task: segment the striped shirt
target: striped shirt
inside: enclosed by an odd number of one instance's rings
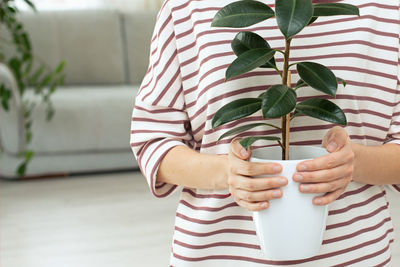
[[[181,188],[174,185],[156,182],[156,175],[163,156],[174,146],[185,145],[201,153],[214,154],[227,154],[231,137],[216,143],[218,137],[231,128],[261,120],[261,113],[227,124],[215,130],[211,129],[211,120],[216,111],[225,104],[239,98],[256,97],[270,85],[281,83],[280,77],[272,69],[257,69],[226,82],[224,78],[227,67],[236,58],[230,46],[232,39],[241,30],[225,28],[211,28],[210,24],[217,11],[233,0],[166,0],[159,13],[151,45],[150,66],[137,96],[132,120],[131,137],[131,146],[154,195],[160,198],[167,196],[176,190],[180,190],[180,199],[177,209],[170,265],[175,266],[324,266],[390,266],[391,256],[390,245],[393,241],[393,228],[386,198],[386,190],[390,188],[400,191],[398,186],[376,186],[352,182],[338,200],[329,205],[329,213],[323,244],[319,255],[309,259],[294,261],[273,261],[266,258],[261,252],[251,213],[237,205],[228,191],[215,191]],[[361,16],[338,16],[321,18],[298,34],[292,41],[291,62],[312,61],[327,65],[337,76],[347,80],[347,87],[339,86],[336,98],[332,99],[308,87],[297,90],[299,102],[314,96],[324,96],[343,108],[348,120],[347,130],[353,142],[373,146],[389,143],[400,143],[399,44],[399,0],[385,0],[329,1],[324,2],[350,3],[359,6]],[[303,116],[292,120],[291,145],[320,145],[324,134],[334,125],[319,120]],[[277,26],[275,17],[245,29],[256,32],[268,41],[272,48],[284,49],[284,40]],[[275,129],[259,127],[243,134],[247,136],[278,133]],[[277,66],[282,69],[283,58],[276,54]],[[292,82],[298,81],[297,72],[293,69]],[[273,8],[274,0],[261,0]],[[271,119],[270,123],[279,125],[279,120]],[[255,148],[266,145],[260,142],[255,144]]]

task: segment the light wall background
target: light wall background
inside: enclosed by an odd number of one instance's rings
[[[157,10],[161,7],[163,0],[31,0],[37,6],[38,10],[53,9],[74,9],[96,7],[105,7],[121,9],[157,9]]]

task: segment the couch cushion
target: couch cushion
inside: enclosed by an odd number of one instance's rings
[[[157,11],[129,11],[131,12],[124,11],[123,15],[124,35],[126,39],[126,45],[128,65],[128,78],[130,83],[137,84],[141,82],[147,70],[149,62],[150,44],[157,14]]]
[[[131,116],[135,98],[138,88],[134,86],[77,86],[73,87],[60,87],[52,97],[52,101],[56,111],[52,120],[48,123],[45,118],[45,107],[39,104],[35,109],[33,116],[33,138],[31,148],[39,155],[45,155],[51,153],[58,154],[99,152],[128,151],[130,150],[129,140],[130,136],[130,128]],[[6,134],[2,134],[3,144],[8,152],[18,153],[17,142],[13,139],[17,138],[17,133],[12,133],[8,130]],[[30,91],[26,94],[28,99],[38,102],[39,98]],[[5,121],[6,126],[15,124],[17,120]]]
[[[66,60],[66,84],[121,84],[126,82],[123,58],[123,47],[121,37],[121,28],[119,12],[115,10],[97,10],[63,10],[41,11],[38,13],[26,12],[20,13],[20,18],[30,35],[35,53],[50,65],[55,67],[62,60]]]

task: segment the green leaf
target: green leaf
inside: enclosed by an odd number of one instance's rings
[[[301,78],[296,84],[296,88],[295,86],[296,89],[308,86],[307,82],[306,84]]]
[[[226,27],[241,28],[253,25],[269,18],[275,16],[274,11],[267,5],[257,1],[247,0],[242,0],[227,5],[218,11],[213,20],[211,27]]]
[[[267,62],[274,56],[275,52],[274,50],[267,48],[258,48],[252,49],[247,51],[243,53],[235,60],[231,63],[227,70],[225,75],[227,80],[240,75],[248,72],[254,69],[263,65]]]
[[[265,93],[262,102],[262,112],[264,118],[276,118],[281,117],[291,112],[295,108],[296,104],[296,97],[297,99],[296,92],[292,89],[285,85],[272,85]]]
[[[262,37],[255,33],[246,31],[242,31],[237,34],[233,40],[231,44],[231,46],[234,52],[238,57],[245,52],[256,48],[271,48],[267,41],[265,41]],[[273,57],[270,61],[260,67],[270,68],[274,68],[276,65],[275,60]]]
[[[346,117],[344,113],[337,105],[330,101],[325,99],[313,98],[315,99],[308,99],[296,105],[296,111],[308,116],[322,120],[330,122],[341,125],[346,125],[347,123]]]
[[[34,4],[29,0],[24,0],[25,3],[33,9],[31,10],[37,11],[37,10]]]
[[[64,69],[66,63],[67,62],[64,61],[60,62],[55,71],[56,74],[60,74]]]
[[[24,176],[25,172],[26,173],[27,164],[28,163],[24,162],[18,166],[17,171],[18,176]]]
[[[307,26],[310,25],[315,22],[318,18],[319,17],[312,17],[308,24],[307,25]]]
[[[313,15],[313,6],[311,0],[275,0],[276,5],[275,9],[277,22],[279,28],[287,40],[291,39],[295,35],[301,31],[304,27],[308,25]]]
[[[347,83],[344,79],[337,77],[337,79],[338,83],[342,83],[345,88],[347,84]]]
[[[219,137],[218,141],[219,141],[224,138],[230,136],[241,133],[256,127],[261,126],[267,126],[275,128],[280,128],[271,124],[265,123],[253,123],[255,124],[251,124],[238,127],[228,131]]]
[[[332,71],[326,67],[320,64],[311,62],[302,62],[297,64],[297,69],[301,79],[313,88],[324,93],[325,93],[335,97],[338,85],[336,77]]]
[[[336,3],[326,3],[324,4],[316,4],[314,5],[314,9],[313,16],[325,16],[344,15],[355,15],[360,16],[358,7],[355,6],[350,4]]]
[[[27,162],[31,161],[32,157],[33,159],[34,153],[34,152],[30,150],[28,151],[26,151],[25,157],[25,161]]]
[[[29,84],[31,85],[35,85],[37,82],[40,76],[43,74],[44,70],[44,66],[40,66],[29,79]]]
[[[277,141],[278,141],[282,138],[271,136],[260,136],[258,137],[250,137],[244,138],[239,142],[242,146],[244,148],[247,150],[253,143],[259,140]]]
[[[243,118],[252,114],[256,112],[261,109],[261,99],[255,98],[244,98],[242,99],[235,100],[225,105],[216,112],[212,120],[212,128],[214,129],[219,126],[229,122]]]

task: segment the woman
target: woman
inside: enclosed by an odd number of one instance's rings
[[[399,0],[387,0],[384,4],[371,0],[357,1],[362,17],[335,17],[321,18],[298,34],[292,41],[291,61],[311,60],[326,65],[348,82],[347,88],[340,88],[334,101],[346,112],[348,126],[343,128],[310,118],[300,117],[292,121],[291,144],[323,145],[330,154],[298,164],[295,177],[280,177],[281,166],[277,164],[248,163],[251,152],[243,149],[236,139],[216,142],[219,136],[230,128],[260,119],[260,113],[214,130],[211,129],[211,120],[215,112],[225,104],[239,98],[257,96],[269,86],[280,82],[280,77],[270,70],[258,69],[237,79],[224,82],[225,69],[235,58],[229,44],[239,29],[210,28],[211,21],[217,11],[233,0],[167,0],[160,11],[151,45],[150,65],[137,97],[132,121],[131,146],[154,195],[163,198],[179,188],[181,196],[177,211],[171,258],[171,266],[348,266],[383,266],[391,264],[390,245],[393,241],[393,229],[385,195],[388,188],[399,189],[395,184],[400,184],[400,147],[400,97],[398,56],[399,52]],[[273,199],[284,197],[280,188],[287,184],[289,178],[300,183],[299,190],[304,193],[319,193],[324,195],[313,199],[313,205],[330,205],[323,245],[319,255],[313,258],[295,261],[272,261],[263,256],[255,233],[251,212],[266,209],[273,204]],[[272,48],[283,48],[283,39],[274,18],[248,28],[266,38]],[[317,94],[311,88],[297,91],[300,101]],[[272,129],[255,128],[249,135],[275,133]],[[276,174],[274,178],[253,179],[248,177],[263,174]],[[265,0],[266,4],[273,6],[274,0]],[[293,82],[299,77],[293,74]],[[278,65],[282,62],[277,56]],[[257,143],[258,147],[266,144]]]

